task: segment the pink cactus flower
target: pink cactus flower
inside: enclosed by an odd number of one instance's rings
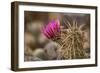
[[[44,28],[43,26],[42,32],[46,37],[50,39],[51,38],[53,38],[59,34],[60,30],[60,22],[57,18],[57,20],[53,20],[48,23]]]

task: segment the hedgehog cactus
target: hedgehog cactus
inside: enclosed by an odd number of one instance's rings
[[[66,21],[68,22],[65,22],[65,25],[69,28],[65,30],[63,29],[61,29],[61,39],[58,39],[61,41],[57,43],[60,43],[61,47],[60,50],[61,48],[62,52],[61,55],[62,53],[62,58],[65,59],[79,59],[86,58],[85,54],[86,54],[84,49],[83,48],[84,41],[83,37],[84,39],[82,32],[83,32],[80,28],[81,26],[78,27],[77,25],[77,21],[75,20],[73,20],[73,24],[71,25],[67,19]]]
[[[61,58],[59,59],[81,59],[86,58],[86,53],[84,49],[83,48],[84,41],[83,32],[85,31],[81,30],[84,25],[80,25],[79,28],[76,20],[74,20],[72,21],[72,25],[67,19],[65,20],[64,18],[63,22],[64,21],[65,26],[61,25],[60,24],[59,20],[54,20],[50,22],[49,23],[44,29],[43,27],[43,31],[42,31],[45,36],[50,39],[54,38],[53,39],[53,41],[58,42],[56,43],[60,44],[60,48],[57,48],[61,50],[61,54],[60,52]],[[62,28],[66,26],[69,28]],[[59,34],[60,34],[60,36],[56,36]]]

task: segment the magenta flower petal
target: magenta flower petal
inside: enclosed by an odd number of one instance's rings
[[[60,23],[58,19],[56,20],[54,20],[50,22],[45,26],[47,27],[43,27],[42,32],[47,38],[54,38],[60,31]]]

